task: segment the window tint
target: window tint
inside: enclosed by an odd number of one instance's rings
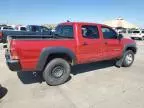
[[[107,27],[102,27],[103,37],[106,39],[117,39],[117,33],[113,30]]]
[[[25,27],[21,27],[20,30],[25,31],[26,31],[26,28]]]
[[[85,25],[83,26],[82,27],[82,36],[85,38],[99,38],[99,34],[97,26]]]
[[[133,33],[140,33],[140,31],[133,31]]]
[[[42,25],[42,31],[47,32],[51,31],[46,27],[43,27]]]
[[[40,31],[40,27],[38,26],[31,26],[30,29],[31,27],[31,31],[35,32],[39,32]]]
[[[72,35],[74,35],[73,30],[73,26],[69,25],[61,25],[57,27],[56,28],[55,34],[60,37],[71,38],[75,37]]]

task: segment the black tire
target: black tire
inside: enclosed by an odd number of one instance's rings
[[[134,52],[131,50],[129,50],[124,53],[124,58],[122,66],[125,67],[129,67],[133,64],[134,58]],[[132,58],[130,59],[126,58],[128,57]]]
[[[43,73],[43,77],[47,84],[53,86],[54,86],[62,84],[66,82],[70,76],[71,68],[69,64],[66,60],[60,58],[56,58],[52,60],[47,64],[47,65]]]

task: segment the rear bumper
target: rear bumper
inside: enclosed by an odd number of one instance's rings
[[[6,52],[5,56],[6,58],[6,62],[8,66],[11,71],[21,71],[21,66],[19,60],[12,60],[10,59],[10,55]]]
[[[20,71],[21,69],[21,68],[20,64],[18,60],[8,60],[6,61],[8,66],[11,71]]]

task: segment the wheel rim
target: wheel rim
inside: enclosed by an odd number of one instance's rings
[[[60,78],[63,74],[65,71],[64,67],[62,66],[57,66],[53,68],[52,72],[51,72],[53,77],[56,78]]]
[[[130,54],[127,54],[126,58],[126,62],[128,65],[132,63],[133,61],[133,55],[129,53]]]

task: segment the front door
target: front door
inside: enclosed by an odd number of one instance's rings
[[[102,26],[101,28],[103,36],[105,47],[104,53],[106,58],[106,59],[110,59],[118,57],[120,57],[122,53],[122,49],[123,45],[121,42],[122,41],[118,39],[118,34],[112,29],[106,26]]]

